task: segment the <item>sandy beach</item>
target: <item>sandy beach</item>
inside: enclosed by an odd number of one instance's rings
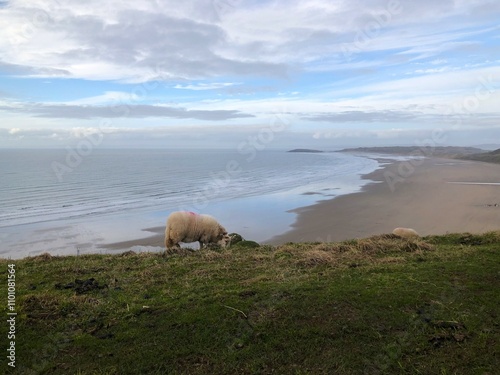
[[[275,244],[290,242],[315,241],[339,241],[390,232],[396,227],[411,227],[422,235],[441,234],[456,232],[480,233],[493,230],[500,230],[500,165],[487,163],[444,159],[425,159],[418,161],[396,162],[363,177],[376,182],[366,186],[361,192],[342,196],[306,207],[294,210],[298,216],[290,231],[272,238],[268,243]]]
[[[380,169],[362,177],[374,182],[367,185],[359,192],[321,201],[313,205],[292,210],[298,217],[289,230],[264,242],[272,244],[313,241],[326,242],[368,237],[376,234],[389,233],[396,227],[412,227],[422,235],[441,234],[456,232],[466,232],[479,233],[500,229],[500,165],[487,163],[446,159],[431,158],[422,160],[392,162]],[[164,227],[143,229],[151,233],[151,237],[105,245],[105,249],[114,250],[129,249],[134,246],[163,246]]]

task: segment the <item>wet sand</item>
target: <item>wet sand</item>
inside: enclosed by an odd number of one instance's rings
[[[122,250],[129,249],[135,246],[160,247],[164,247],[165,227],[154,227],[144,229],[145,232],[150,232],[154,234],[150,236],[145,238],[144,238],[119,242],[109,244],[99,245],[103,248],[110,250]]]
[[[500,165],[495,164],[444,159],[425,159],[393,163],[363,177],[376,182],[365,186],[361,192],[342,196],[306,207],[294,210],[298,216],[290,231],[272,238],[268,243],[275,244],[290,242],[319,241],[339,241],[391,232],[396,227],[411,227],[422,235],[441,234],[460,232],[480,233],[500,229]]]
[[[368,237],[375,234],[390,233],[396,227],[411,227],[422,235],[441,234],[457,232],[480,233],[493,230],[500,230],[500,165],[479,162],[432,158],[432,159],[393,162],[363,177],[374,182],[365,186],[361,192],[345,195],[321,201],[313,205],[292,210],[297,216],[296,221],[288,231],[263,242],[276,245],[288,242],[302,242],[315,241],[326,242]],[[151,237],[103,245],[108,250],[120,250],[129,249],[134,246],[163,246],[165,227],[143,229],[152,233]]]

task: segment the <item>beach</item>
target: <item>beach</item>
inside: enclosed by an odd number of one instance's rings
[[[276,245],[289,242],[334,242],[392,232],[395,227],[409,227],[415,229],[420,235],[434,235],[457,232],[481,233],[500,229],[500,165],[487,163],[435,158],[429,158],[418,160],[392,161],[375,171],[362,177],[370,182],[359,192],[322,200],[312,205],[291,210],[297,217],[290,230],[261,242]],[[146,238],[120,242],[104,245],[108,250],[120,250],[129,249],[135,246],[163,246],[164,226],[143,229],[152,235]]]
[[[311,206],[296,209],[297,219],[290,231],[272,238],[268,243],[277,244],[289,242],[318,241],[322,242],[339,241],[392,232],[395,227],[409,227],[415,229],[420,235],[434,235],[457,232],[480,233],[500,229],[500,165],[487,163],[445,159],[429,158],[427,159],[392,163],[363,177],[375,181],[365,186],[360,193],[350,194],[319,202]]]

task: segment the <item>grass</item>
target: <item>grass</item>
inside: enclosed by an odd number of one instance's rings
[[[493,163],[500,163],[500,149],[498,149],[493,151],[474,154],[468,155],[463,155],[459,157],[460,159],[471,160],[486,162]]]
[[[115,255],[86,255],[78,257],[53,257],[46,255],[13,261],[1,260],[0,264],[6,275],[8,263],[16,263],[16,370],[17,374],[377,374],[494,374],[500,366],[499,306],[500,302],[500,231],[482,235],[454,234],[407,240],[388,235],[336,243],[291,243],[280,246],[247,247],[238,245],[224,250],[185,251],[168,254],[147,253]],[[3,323],[0,336],[7,345],[7,326]],[[0,372],[10,370],[3,357]],[[5,281],[1,286],[1,295],[8,295]]]

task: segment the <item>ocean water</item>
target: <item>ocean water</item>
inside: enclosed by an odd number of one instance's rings
[[[213,214],[231,232],[242,233],[246,238],[263,241],[283,232],[294,222],[294,215],[289,210],[314,203],[319,200],[357,191],[367,182],[359,177],[376,169],[380,164],[373,159],[340,153],[292,153],[276,150],[263,150],[251,155],[230,150],[89,150],[56,150],[0,150],[0,256],[16,258],[46,252],[58,254],[105,251],[103,244],[145,237],[152,234],[143,229],[164,226],[165,219],[171,211],[182,210]]]

